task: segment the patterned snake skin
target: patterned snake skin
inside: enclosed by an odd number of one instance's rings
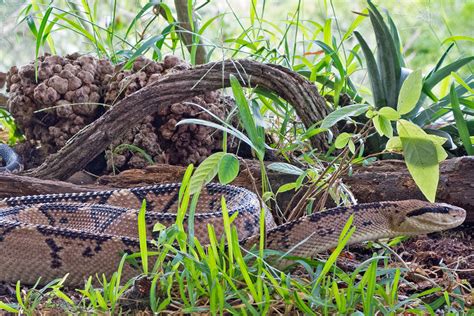
[[[80,287],[88,276],[105,273],[109,278],[116,269],[123,253],[136,252],[139,248],[137,221],[138,211],[143,200],[147,202],[146,223],[149,239],[153,237],[153,225],[158,222],[168,227],[175,222],[180,184],[165,184],[159,185],[106,191],[69,194],[54,194],[6,198],[0,201],[0,281],[15,282],[19,280],[24,284],[34,284],[40,276],[42,284],[70,273],[65,284]],[[413,200],[372,203],[337,208],[307,216],[277,227],[270,212],[265,210],[266,238],[266,247],[296,256],[307,257],[337,246],[341,230],[351,215],[356,229],[348,244],[402,235],[417,235],[451,228],[459,225],[464,221],[466,214],[465,210],[451,205]],[[258,241],[260,210],[260,204],[257,196],[249,191],[238,187],[208,184],[201,193],[194,220],[195,236],[204,244],[208,242],[208,224],[213,225],[217,236],[223,236],[221,197],[225,197],[230,216],[237,213],[233,222],[237,229],[242,247],[249,248]],[[123,278],[130,278],[140,273],[129,265],[124,265]]]

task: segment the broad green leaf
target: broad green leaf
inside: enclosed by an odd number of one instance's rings
[[[349,149],[352,154],[355,154],[355,149],[356,151],[355,145],[352,139],[349,139],[348,144]]]
[[[436,156],[439,163],[447,158],[447,154],[442,145],[446,142],[446,138],[435,135],[428,134],[422,129],[418,126],[408,121],[402,119],[402,120],[397,121],[397,131],[400,137],[409,137],[407,138],[414,137],[421,138],[429,140],[433,143],[436,149]]]
[[[402,115],[408,113],[414,109],[420,97],[423,84],[422,79],[422,75],[421,70],[416,70],[408,75],[406,79],[403,83],[399,95],[397,108],[398,112]]]
[[[403,148],[402,143],[400,137],[396,136],[389,139],[386,144],[385,150],[389,151],[390,152],[402,152]]]
[[[399,119],[400,118],[400,114],[397,111],[390,107],[384,107],[379,110],[378,111],[379,115],[380,115],[391,121],[394,121]]]
[[[338,122],[349,117],[357,116],[362,114],[367,110],[369,106],[364,104],[356,104],[342,107],[328,114],[324,119],[321,124],[321,128],[330,128]]]
[[[434,143],[428,139],[416,137],[401,137],[401,141],[403,146],[403,150],[406,164],[409,171],[415,182],[425,196],[430,202],[434,202],[436,194],[439,178],[439,166],[436,149]]]
[[[423,137],[427,135],[423,130],[423,129],[409,121],[402,119],[398,121],[397,122],[397,131],[400,137],[417,137],[415,136]]]
[[[378,133],[382,136],[386,136],[390,138],[393,136],[393,129],[391,124],[389,120],[383,116],[379,115],[377,115],[372,119],[374,124],[374,126]]]
[[[292,190],[296,187],[296,183],[294,182],[290,182],[292,183],[288,183],[284,184],[278,188],[277,193],[281,193]]]
[[[459,104],[459,100],[454,88],[454,84],[452,84],[450,91],[451,105],[459,134],[464,147],[468,155],[474,155],[474,149],[471,142],[470,137],[469,131],[467,126],[466,121],[462,112]]]
[[[405,64],[402,53],[402,47],[398,30],[393,20],[388,12],[386,12],[387,18],[388,23],[390,28],[390,32],[393,38],[396,51],[398,59],[402,68],[405,67]]]
[[[208,183],[215,177],[217,173],[219,168],[219,164],[221,159],[225,154],[224,152],[218,152],[213,154],[207,158],[197,167],[195,172],[190,180],[189,190],[190,194],[195,194],[201,191],[202,186]]]
[[[339,149],[340,149],[346,146],[352,136],[351,134],[344,132],[337,136],[336,140],[335,141],[335,147]]]
[[[239,170],[239,162],[237,158],[232,154],[226,153],[221,159],[219,165],[218,175],[219,181],[222,184],[227,184],[231,182],[235,179],[238,174]]]
[[[276,163],[272,163],[267,166],[268,169],[271,170],[287,174],[298,175],[298,176],[304,173],[304,171],[296,166],[287,163],[283,163],[277,162]]]

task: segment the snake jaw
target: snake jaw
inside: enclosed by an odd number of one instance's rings
[[[466,211],[459,207],[443,203],[426,203],[425,205],[413,209],[406,213],[404,219],[398,223],[398,230],[407,235],[415,235],[440,231],[450,229],[458,226],[462,224],[466,217]]]

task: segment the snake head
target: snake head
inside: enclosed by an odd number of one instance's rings
[[[397,222],[396,230],[406,235],[413,235],[440,231],[456,227],[462,224],[466,217],[466,211],[459,207],[443,203],[431,203],[413,200],[411,201],[405,201],[406,205],[405,212],[399,212],[400,216],[394,221]]]

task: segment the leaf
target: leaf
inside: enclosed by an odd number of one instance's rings
[[[335,141],[335,147],[339,149],[340,149],[346,146],[350,139],[351,139],[352,136],[353,135],[346,132],[344,132],[337,136],[337,137]]]
[[[324,118],[321,124],[321,128],[330,128],[338,122],[349,117],[361,115],[363,113],[367,110],[369,106],[365,104],[356,104],[342,107],[332,112]]]
[[[339,80],[343,80],[345,77],[345,71],[342,63],[337,53],[337,51],[334,51],[330,46],[323,42],[318,40],[314,41],[314,42],[324,50],[326,54],[330,56],[330,57],[333,61],[335,66],[339,73]]]
[[[36,35],[35,59],[35,79],[37,80],[38,73],[37,72],[37,60],[39,55],[39,51],[40,47],[43,42],[43,36],[48,36],[48,34],[44,34],[44,32],[48,22],[48,19],[53,9],[53,7],[49,7],[42,18],[42,20]]]
[[[219,163],[218,175],[219,181],[222,184],[226,184],[230,183],[237,177],[239,170],[239,162],[237,158],[232,154],[226,153],[221,159]]]
[[[393,38],[381,15],[373,3],[369,0],[368,2],[369,8],[369,16],[373,26],[377,44],[377,53],[381,80],[385,88],[385,93],[387,104],[383,104],[394,108],[397,103],[400,82],[401,68]]]
[[[432,73],[425,81],[423,85],[423,90],[426,91],[431,91],[432,88],[443,79],[451,74],[451,72],[454,72],[463,66],[474,60],[474,56],[470,56],[460,59],[459,59],[452,63]]]
[[[287,163],[283,163],[277,162],[276,163],[272,163],[267,166],[268,169],[271,170],[283,173],[295,175],[300,175],[304,173],[305,172],[301,169],[293,165]]]
[[[401,141],[400,137],[396,136],[389,139],[386,144],[385,150],[391,152],[402,152],[403,150],[402,142]]]
[[[454,84],[452,84],[450,90],[451,106],[456,123],[457,128],[462,142],[465,149],[468,155],[474,155],[474,149],[471,142],[468,128],[459,104],[459,100],[454,88]]]
[[[256,153],[259,159],[263,160],[265,153],[265,144],[263,135],[263,129],[257,129],[257,127],[251,111],[249,105],[239,81],[235,76],[231,75],[230,77],[230,81],[236,104],[239,110],[240,118],[245,129],[252,143],[256,149]]]
[[[379,115],[380,115],[391,121],[394,121],[399,119],[400,118],[400,114],[397,111],[390,107],[383,107],[378,111]]]
[[[403,146],[403,150],[406,164],[409,171],[415,182],[425,196],[430,202],[434,202],[436,194],[439,178],[439,167],[436,150],[435,146],[431,140],[417,137],[401,137],[401,141]]]
[[[389,120],[383,116],[377,115],[372,119],[374,124],[374,126],[378,133],[382,136],[386,136],[390,138],[393,136],[393,129],[391,124]]]
[[[426,133],[423,129],[416,125],[411,122],[404,120],[399,120],[397,123],[397,131],[400,137],[407,137],[405,138],[416,137],[426,139],[431,141],[435,145],[436,151],[436,156],[439,163],[445,159],[446,159],[447,155],[446,151],[442,147],[446,140],[445,138],[434,135],[430,135]]]
[[[136,58],[137,58],[142,55],[149,49],[154,47],[157,42],[163,41],[170,32],[174,24],[171,24],[166,27],[165,27],[161,33],[161,34],[153,36],[148,39],[136,49],[136,50],[130,58],[125,64],[122,68],[127,69],[132,65]]]
[[[371,85],[374,105],[377,108],[387,105],[387,103],[383,83],[380,78],[379,70],[374,56],[368,45],[359,32],[355,31],[354,33],[361,46],[363,52],[366,60],[368,73]]]
[[[190,180],[189,189],[190,194],[195,194],[201,191],[202,186],[208,183],[215,177],[217,173],[219,168],[219,164],[221,159],[225,154],[224,152],[218,152],[213,154],[204,160],[196,169]]]
[[[474,42],[474,37],[467,36],[463,36],[460,35],[456,36],[452,36],[445,39],[442,43],[442,45],[448,42],[453,42],[462,40],[463,41],[469,41]]]
[[[414,109],[420,97],[423,84],[423,82],[421,70],[416,70],[408,75],[406,79],[403,83],[400,91],[397,108],[398,112],[402,115],[408,113]]]
[[[143,272],[146,276],[148,273],[148,257],[147,240],[146,231],[147,233],[146,224],[145,214],[146,212],[146,201],[147,200],[143,199],[141,207],[139,211],[138,218],[138,230],[139,240],[140,256],[141,254]]]
[[[19,313],[19,310],[7,304],[0,301],[0,310],[3,310],[10,313]]]
[[[282,185],[278,188],[277,193],[281,193],[292,190],[296,187],[296,183],[294,182],[290,182],[292,183],[287,183]]]

